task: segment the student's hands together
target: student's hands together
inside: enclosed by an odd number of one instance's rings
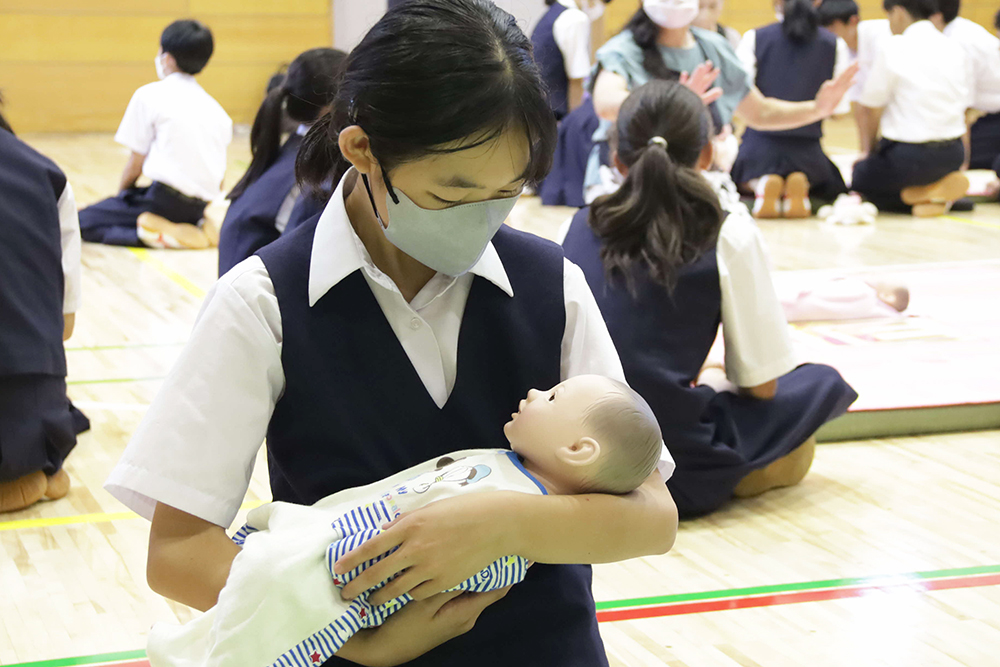
[[[722,87],[712,87],[721,72],[710,60],[698,65],[692,73],[682,72],[679,79],[679,83],[687,87],[697,94],[706,106],[719,99],[723,95]]]
[[[350,600],[383,581],[393,579],[369,597],[370,604],[381,605],[408,592],[416,600],[426,599],[459,584],[489,565],[493,561],[515,551],[505,541],[512,531],[505,529],[503,508],[504,498],[514,492],[490,492],[472,494],[438,501],[401,516],[383,527],[384,531],[341,558],[334,567],[338,574],[345,573],[392,550],[397,550],[369,567],[343,588],[342,596]]]
[[[859,69],[858,63],[853,63],[838,76],[823,83],[815,99],[816,112],[823,118],[832,116],[841,100],[854,83],[855,77]]]
[[[371,667],[391,667],[413,660],[445,642],[471,630],[485,608],[504,597],[510,591],[508,587],[485,593],[465,593],[456,591],[438,594],[423,600],[413,601],[388,618],[383,625],[371,630],[364,630],[353,637],[336,654],[346,660]]]

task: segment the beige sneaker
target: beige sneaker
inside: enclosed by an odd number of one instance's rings
[[[904,188],[899,195],[904,203],[914,207],[925,204],[942,204],[947,205],[965,196],[969,188],[969,181],[966,175],[960,172],[954,172],[935,182],[927,185]],[[935,208],[926,208],[927,211],[938,210]],[[914,215],[918,214],[914,210]]]

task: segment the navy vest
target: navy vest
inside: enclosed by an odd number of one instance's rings
[[[292,134],[281,148],[277,158],[259,178],[247,187],[239,197],[231,202],[221,229],[219,243],[219,276],[223,275],[231,268],[280,236],[280,232],[276,227],[276,220],[280,207],[295,184],[295,163],[297,152],[302,140],[300,135]]]
[[[64,281],[58,201],[66,187],[66,177],[56,165],[5,130],[0,129],[0,376],[27,374],[66,375],[66,362],[62,338]]]
[[[457,449],[473,447],[509,447],[501,428],[528,388],[553,386],[560,381],[561,345],[565,327],[562,253],[558,246],[504,226],[493,240],[514,289],[513,299],[486,279],[475,276],[461,324],[455,389],[443,409],[434,403],[398,341],[360,270],[344,278],[310,308],[308,304],[309,260],[317,221],[313,219],[258,252],[272,278],[281,313],[283,334],[282,360],[286,385],[270,422],[266,441],[274,500],[308,504],[339,490],[371,483],[418,463]],[[556,667],[608,665],[596,623],[590,567],[534,565],[525,582],[514,587],[505,599],[485,610],[473,630],[407,664],[416,666],[455,667],[472,663],[485,667],[535,664]],[[350,665],[335,656],[327,665]]]
[[[681,269],[676,287],[671,295],[664,287],[649,280],[641,270],[636,271],[636,295],[632,295],[621,278],[608,276],[600,255],[601,242],[588,223],[590,207],[580,210],[575,216],[563,245],[566,257],[581,267],[600,309],[621,359],[626,377],[630,385],[646,399],[657,418],[669,450],[672,432],[692,433],[705,429],[710,438],[713,426],[699,422],[715,392],[707,387],[692,387],[715,339],[721,320],[721,294],[715,250],[707,252],[692,264]]]
[[[555,21],[567,8],[556,1],[542,17],[532,33],[532,38],[534,57],[546,86],[549,104],[556,117],[560,119],[568,113],[568,88],[569,82],[566,74],[564,57],[555,40],[553,32]]]
[[[833,77],[836,57],[836,36],[824,28],[819,28],[814,39],[804,43],[794,42],[785,35],[779,22],[757,30],[755,50],[757,65],[756,85],[765,96],[793,102],[813,100],[824,82]],[[807,126],[790,130],[761,133],[767,135],[818,139],[822,137],[822,121]],[[757,132],[748,128],[746,132]]]

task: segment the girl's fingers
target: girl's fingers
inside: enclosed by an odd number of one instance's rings
[[[365,591],[373,588],[382,582],[390,579],[402,572],[411,564],[402,558],[397,551],[362,572],[345,586],[341,593],[344,600],[351,600]]]
[[[396,530],[386,530],[346,554],[337,561],[334,569],[336,574],[345,574],[374,559],[393,550],[402,544],[403,536]]]
[[[374,606],[380,606],[407,593],[411,593],[411,589],[420,586],[424,583],[419,576],[411,571],[407,571],[387,583],[386,585],[372,593],[369,599],[369,603]]]

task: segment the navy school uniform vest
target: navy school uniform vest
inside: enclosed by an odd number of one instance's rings
[[[58,201],[66,187],[66,177],[56,165],[5,130],[0,129],[0,261],[0,376],[31,374],[66,376],[66,362],[62,339],[64,280]]]
[[[566,73],[564,56],[556,43],[553,31],[556,20],[567,8],[556,1],[542,17],[532,33],[532,40],[534,57],[547,88],[547,93],[550,106],[557,118],[561,118],[568,113],[568,89],[569,83]]]
[[[285,199],[295,184],[295,163],[297,152],[302,140],[300,135],[292,134],[282,146],[276,159],[261,176],[248,187],[238,198],[231,202],[221,229],[219,243],[219,276],[223,275],[231,268],[280,236],[280,232],[276,227],[276,218]]]
[[[272,490],[275,500],[306,504],[343,489],[372,483],[413,465],[457,449],[473,447],[509,447],[501,428],[530,387],[552,387],[561,380],[561,345],[565,327],[562,251],[557,245],[503,226],[493,241],[513,287],[513,298],[484,278],[475,276],[462,320],[458,349],[456,384],[444,408],[437,408],[392,330],[359,269],[334,286],[311,308],[308,303],[308,281],[311,247],[317,223],[315,218],[258,252],[271,276],[280,308],[283,333],[282,360],[286,385],[269,424],[267,443]],[[589,565],[533,566],[524,582],[483,613],[473,630],[406,664],[441,667],[475,664],[484,667],[536,664],[551,667],[608,665],[596,623]],[[334,656],[327,665],[351,664]]]
[[[819,28],[814,38],[806,43],[795,42],[786,36],[779,22],[757,30],[755,49],[757,67],[756,84],[764,96],[795,102],[813,100],[824,82],[833,77],[836,59],[836,36],[824,28]],[[761,133],[767,135],[818,139],[822,137],[822,121],[791,130]],[[746,132],[758,132],[748,128]]]
[[[590,210],[589,206],[576,213],[563,245],[566,257],[580,266],[594,295],[619,354],[628,383],[646,399],[656,416],[670,449],[672,433],[700,434],[711,440],[713,425],[700,421],[715,392],[707,387],[692,387],[715,339],[721,320],[721,292],[715,249],[708,251],[692,264],[681,269],[677,284],[672,294],[661,285],[651,281],[643,270],[636,270],[636,295],[631,294],[621,278],[607,275],[601,256],[601,241],[588,224]]]

